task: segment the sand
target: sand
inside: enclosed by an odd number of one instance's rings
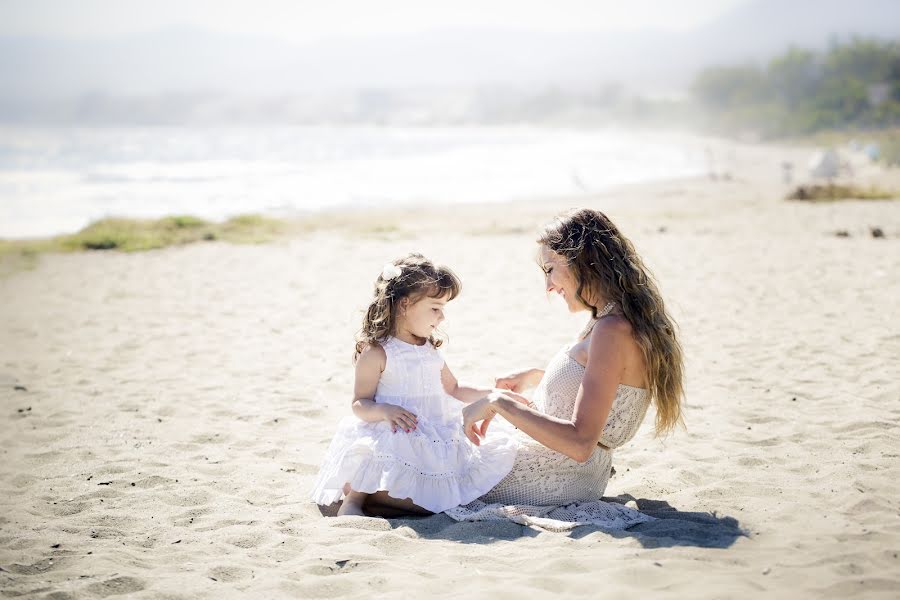
[[[895,597],[900,586],[900,326],[900,202],[785,203],[778,164],[802,151],[739,145],[731,155],[731,180],[696,179],[627,187],[609,193],[507,206],[423,209],[400,230],[314,231],[266,245],[240,246],[214,242],[136,254],[102,253],[47,255],[2,272],[0,292],[0,590],[3,597],[90,598],[127,594],[133,598],[314,597],[412,598],[427,595],[505,598],[564,596],[719,598],[756,596],[794,598]],[[337,420],[349,412],[352,338],[372,281],[385,261],[414,249],[453,266],[464,282],[463,295],[448,307],[446,358],[459,378],[481,384],[517,366],[542,366],[585,322],[544,295],[533,242],[535,227],[565,206],[591,206],[607,211],[634,242],[655,274],[680,328],[687,355],[686,427],[663,440],[653,437],[651,412],[637,437],[617,452],[607,496],[663,518],[613,535],[587,526],[559,534],[508,523],[455,523],[443,515],[420,519],[327,518],[306,498]],[[873,171],[858,176],[898,184],[896,173]]]

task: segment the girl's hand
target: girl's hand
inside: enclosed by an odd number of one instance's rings
[[[541,373],[534,369],[528,369],[526,370],[512,373],[496,378],[495,383],[496,388],[504,389],[519,393],[535,384],[535,377]]]
[[[486,436],[487,429],[490,422],[497,413],[490,404],[490,400],[500,392],[495,392],[485,397],[465,406],[462,411],[464,433],[469,440],[476,446],[480,446],[480,440]]]
[[[391,426],[392,432],[396,433],[398,428],[408,432],[416,429],[417,421],[416,415],[399,406],[391,404],[378,404],[383,414],[382,420],[389,422]]]

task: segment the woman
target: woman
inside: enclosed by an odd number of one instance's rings
[[[562,348],[544,370],[530,369],[496,379],[496,386],[510,391],[494,393],[463,408],[465,435],[476,445],[487,435],[489,422],[498,414],[526,435],[511,473],[476,503],[447,511],[458,520],[505,518],[563,529],[585,522],[616,530],[650,518],[620,505],[600,502],[610,475],[612,450],[633,438],[652,400],[656,407],[656,433],[665,433],[680,422],[683,372],[682,351],[660,293],[632,244],[603,213],[583,208],[556,218],[540,235],[540,263],[545,274],[547,291],[561,294],[571,311],[590,311],[592,318],[578,339]],[[519,393],[537,384],[533,403],[525,404]]]

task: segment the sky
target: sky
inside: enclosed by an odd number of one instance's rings
[[[271,36],[290,41],[303,42],[336,36],[425,31],[445,27],[503,27],[544,31],[626,31],[644,29],[684,31],[703,25],[745,1],[741,0],[162,0],[0,0],[0,35],[31,35],[74,38],[110,37],[186,25],[222,32]]]

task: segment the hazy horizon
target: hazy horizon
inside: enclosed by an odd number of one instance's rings
[[[298,43],[337,37],[411,33],[451,27],[523,29],[542,32],[659,30],[668,31],[688,30],[712,20],[747,0],[686,0],[676,4],[647,0],[637,0],[627,3],[610,0],[562,0],[550,6],[542,2],[465,0],[436,6],[409,0],[386,0],[376,3],[347,0],[338,0],[327,4],[281,0],[233,1],[226,4],[212,0],[162,0],[152,3],[117,0],[85,0],[78,3],[78,9],[59,19],[60,3],[46,0],[8,0],[0,6],[0,35],[90,39],[110,38],[184,27],[205,29],[213,32],[277,38],[287,42]]]
[[[230,3],[221,7],[207,0],[182,4],[168,0],[152,4],[90,0],[67,12],[56,2],[8,0],[0,8],[0,122],[34,124],[169,124],[255,122],[317,123],[336,122],[404,123],[537,122],[551,112],[574,124],[597,120],[596,108],[635,102],[638,118],[643,118],[640,98],[683,98],[700,69],[719,64],[763,63],[793,45],[821,50],[831,41],[857,35],[896,39],[900,34],[900,3],[883,0],[795,0],[787,4],[772,0],[694,0],[676,5],[645,0],[628,3],[571,0],[549,7],[543,3],[463,2],[441,8],[396,0],[375,5],[345,1],[324,8],[305,2]]]

